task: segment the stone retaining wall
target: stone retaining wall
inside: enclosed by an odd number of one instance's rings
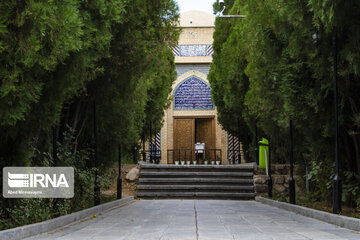
[[[290,174],[290,168],[289,164],[275,164],[271,166],[272,170],[273,190],[274,195],[275,194],[283,194],[288,195],[289,184],[288,182]],[[267,194],[268,190],[267,180],[268,178],[266,175],[265,169],[261,169],[257,166],[255,169],[254,174],[254,183],[255,191],[257,195],[262,195]],[[297,183],[301,180],[299,176],[294,176],[295,182],[296,183]],[[295,187],[297,192],[299,189],[297,185]],[[296,171],[294,169],[294,175]]]

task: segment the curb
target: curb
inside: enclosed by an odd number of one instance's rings
[[[109,209],[123,205],[135,199],[132,195],[131,197],[124,198],[96,206],[73,213],[52,219],[37,223],[18,227],[6,230],[0,231],[0,239],[5,240],[17,240],[29,237],[50,231],[60,227],[62,227],[73,222],[78,221],[82,219],[90,217],[90,216]]]
[[[308,217],[309,217],[328,223],[336,225],[341,227],[360,232],[360,219],[349,217],[334,214],[322,211],[312,209],[301,206],[281,202],[261,197],[255,197],[255,200],[268,205],[289,211]]]

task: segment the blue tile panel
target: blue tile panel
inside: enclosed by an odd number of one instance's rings
[[[187,57],[192,56],[190,57],[197,56],[212,56],[213,52],[213,49],[212,45],[207,45],[201,44],[203,45],[179,45],[175,47],[172,48],[172,49],[174,56],[178,56]]]
[[[207,45],[181,45],[179,46],[180,52],[180,56],[206,56],[207,54]]]
[[[176,69],[178,76],[178,77],[187,72],[193,70],[198,71],[206,75],[208,75],[209,74],[210,66],[209,64],[204,64],[200,65],[178,65],[177,64]]]
[[[174,110],[214,110],[214,105],[211,98],[211,89],[209,85],[200,79],[194,76],[192,76],[180,83],[174,92]]]

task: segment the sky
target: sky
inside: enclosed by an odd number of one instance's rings
[[[213,14],[212,6],[215,1],[216,0],[177,0],[180,9],[180,13],[182,13],[191,10],[200,10],[208,13]]]

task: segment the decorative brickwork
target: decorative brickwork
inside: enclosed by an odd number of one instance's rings
[[[221,149],[222,155],[221,160],[221,164],[228,164],[228,143],[227,132],[222,129],[217,120],[217,111],[211,99],[211,88],[207,78],[212,60],[213,48],[213,38],[215,17],[213,15],[197,11],[191,11],[181,15],[180,23],[181,31],[178,46],[172,48],[175,59],[177,78],[173,84],[172,99],[171,106],[165,111],[164,122],[161,132],[161,163],[168,163],[167,152],[176,148],[179,141],[184,141],[185,137],[177,132],[179,119],[187,120],[195,123],[197,125],[183,131],[189,132],[192,129],[201,129],[201,125],[206,123],[206,119],[210,119],[213,123],[211,131],[211,141],[213,141],[213,149]],[[192,132],[191,142],[191,148],[195,148],[194,143],[196,134]]]

